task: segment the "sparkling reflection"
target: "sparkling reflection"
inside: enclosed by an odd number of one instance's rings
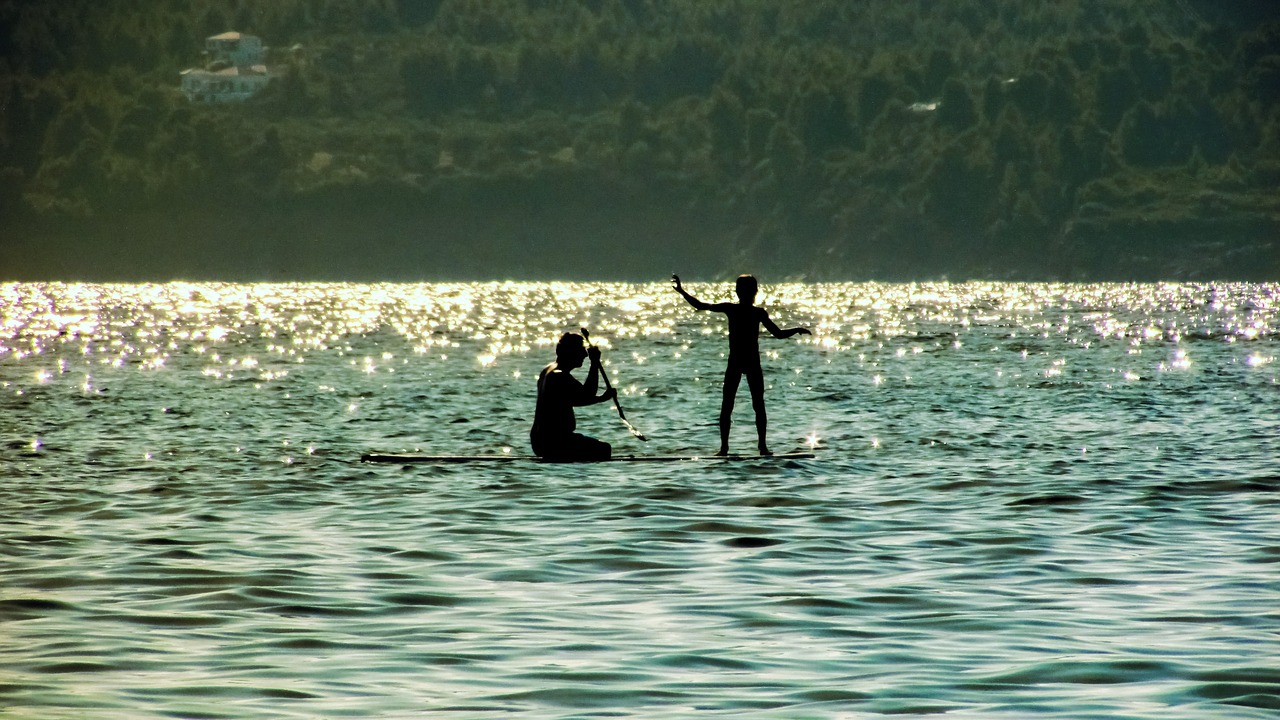
[[[679,360],[694,342],[720,342],[723,328],[709,315],[688,312],[664,284],[494,282],[422,284],[259,284],[181,283],[126,285],[58,283],[0,285],[0,355],[7,392],[18,393],[74,376],[83,393],[97,392],[103,384],[100,371],[193,372],[213,383],[252,381],[268,388],[289,381],[292,370],[317,353],[345,357],[350,368],[366,376],[390,375],[410,362],[445,361],[460,353],[483,371],[496,369],[519,380],[520,368],[503,368],[504,357],[545,356],[562,332],[586,326],[606,352],[611,368],[623,373],[640,370],[652,357]],[[1105,357],[1126,382],[1173,372],[1197,372],[1225,362],[1262,370],[1272,367],[1273,354],[1254,349],[1257,342],[1277,339],[1277,285],[1221,284],[1029,284],[974,282],[898,284],[766,284],[761,301],[781,320],[811,325],[815,335],[795,341],[830,359],[846,355],[877,386],[904,381],[917,357],[950,353],[963,358],[986,352],[997,378],[1022,382],[1086,380],[1091,363],[1044,355],[1048,340],[1060,341],[1082,357]],[[714,300],[730,300],[729,284],[689,284],[693,291]],[[1238,353],[1195,353],[1191,344],[1244,344]],[[628,394],[647,392],[645,384],[621,384]],[[1026,362],[1024,369],[1006,362],[1005,351]],[[768,361],[779,361],[778,347],[766,346]]]

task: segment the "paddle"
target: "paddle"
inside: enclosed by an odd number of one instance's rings
[[[620,418],[631,434],[640,440],[647,442],[648,438],[628,421],[619,403],[616,391],[614,394],[613,401]],[[607,390],[612,388],[610,381],[603,367],[602,363],[599,370]],[[583,326],[581,333],[588,343],[589,346],[593,346],[590,340],[590,332]]]

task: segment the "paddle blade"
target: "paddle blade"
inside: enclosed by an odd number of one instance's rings
[[[642,441],[647,441],[648,439],[645,435],[636,428],[624,417],[621,417],[624,424],[634,437]]]

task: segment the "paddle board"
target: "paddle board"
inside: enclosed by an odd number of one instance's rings
[[[362,454],[361,461],[376,463],[398,463],[402,464],[423,463],[429,464],[530,462],[541,463],[554,463],[563,461],[549,461],[532,455],[514,454],[488,455],[432,455],[412,453],[375,453]],[[768,455],[734,454],[720,456],[711,454],[701,455],[625,455],[613,456],[609,460],[596,462],[700,462],[757,461],[810,459],[815,457],[814,453],[806,451],[793,451]]]

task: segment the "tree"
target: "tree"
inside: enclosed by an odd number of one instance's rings
[[[1143,100],[1133,107],[1122,120],[1118,132],[1119,146],[1123,159],[1129,164],[1140,167],[1154,167],[1170,163],[1173,158],[1174,151],[1169,146],[1165,119],[1149,101]]]
[[[924,73],[924,87],[920,89],[925,97],[936,97],[942,92],[947,81],[953,78],[955,71],[955,63],[954,58],[950,50],[936,47],[930,54]]]
[[[939,123],[956,131],[963,131],[973,126],[977,121],[977,113],[973,99],[968,90],[959,80],[952,78],[947,80],[943,89],[939,107],[937,113],[937,119]]]
[[[434,20],[443,0],[396,0],[396,9],[399,19],[406,25],[412,28],[422,27]]]
[[[781,187],[794,187],[805,164],[805,145],[785,122],[776,122],[769,134],[766,150],[772,174]]]
[[[857,108],[858,122],[864,126],[868,126],[884,111],[894,94],[895,84],[890,78],[879,75],[871,75],[864,79],[858,91]]]
[[[955,143],[948,147],[931,166],[924,181],[923,205],[930,220],[951,233],[977,233],[985,229],[994,197],[994,183],[989,166],[984,160],[970,156],[968,148],[962,143]]]
[[[851,121],[847,104],[843,96],[832,92],[827,86],[812,86],[799,97],[798,103],[797,122],[807,150],[815,155],[819,155],[836,146],[851,144],[852,137]]]
[[[1104,129],[1109,130],[1115,129],[1128,110],[1136,102],[1137,84],[1129,70],[1122,67],[1113,67],[1102,70],[1093,79],[1094,92],[1093,107],[1098,124]]]
[[[760,108],[753,108],[746,113],[746,146],[748,158],[753,165],[767,159],[770,139],[770,135],[778,121],[777,115],[768,109]]]
[[[315,104],[306,78],[303,71],[300,67],[294,67],[287,70],[279,80],[282,105],[285,115],[304,116],[311,112]]]
[[[707,120],[710,130],[713,157],[724,167],[735,167],[742,164],[746,139],[746,129],[745,111],[741,102],[734,93],[718,87],[711,97],[707,111]]]
[[[421,47],[403,59],[400,68],[400,74],[406,106],[413,113],[419,116],[438,115],[452,109],[453,64],[451,55],[445,47],[437,44],[432,44]]]

